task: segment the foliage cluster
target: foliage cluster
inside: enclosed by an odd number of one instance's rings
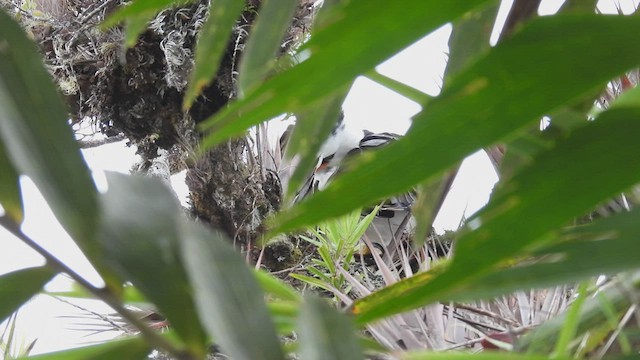
[[[628,83],[628,72],[640,65],[640,17],[596,15],[593,1],[568,1],[555,16],[523,16],[494,48],[487,40],[498,4],[496,0],[327,1],[317,14],[311,38],[297,50],[298,62],[290,66],[276,66],[274,59],[286,29],[280,19],[288,19],[297,1],[263,1],[237,78],[241,96],[200,124],[203,151],[283,113],[302,115],[291,137],[291,146],[302,159],[286,191],[291,196],[315,161],[315,154],[329,133],[346,92],[357,76],[367,76],[423,105],[405,138],[360,158],[328,188],[300,204],[281,211],[270,222],[271,234],[295,230],[351,212],[417,186],[421,194],[415,208],[419,235],[429,228],[451,175],[466,155],[483,148],[494,154],[501,178],[488,205],[458,234],[452,259],[361,296],[342,312],[313,297],[304,297],[267,273],[250,269],[223,233],[187,219],[161,180],[109,173],[107,192],[98,193],[69,127],[66,112],[34,46],[12,16],[0,10],[0,183],[1,225],[48,260],[45,266],[24,269],[0,276],[0,319],[6,319],[56,275],[65,272],[80,285],[84,294],[106,302],[139,331],[139,335],[99,345],[34,357],[40,359],[145,358],[154,348],[180,359],[203,359],[213,342],[233,359],[283,359],[289,351],[307,359],[363,359],[366,349],[402,359],[468,358],[468,353],[402,350],[390,344],[382,347],[363,338],[359,328],[380,326],[408,311],[439,311],[455,302],[477,301],[518,291],[582,282],[568,311],[513,340],[510,354],[483,352],[477,358],[532,359],[637,355],[639,344],[634,316],[640,283],[639,212],[635,208],[578,226],[575,220],[612,197],[623,197],[626,205],[634,203],[634,187],[639,181],[640,91],[635,87],[596,112],[590,110],[601,92]],[[34,181],[64,227],[104,279],[105,288],[96,288],[20,231],[23,214],[18,178],[24,174]],[[375,71],[376,65],[448,22],[453,24],[450,60],[442,93],[434,99]],[[187,110],[216,73],[224,45],[244,2],[223,0],[213,2],[207,22],[202,25],[191,78],[184,94],[183,108]],[[159,10],[182,1],[137,1],[116,11],[104,26],[125,23],[129,45]],[[171,332],[158,333],[143,322],[126,306],[134,301],[126,284],[132,284],[146,302],[153,303],[171,324]],[[344,252],[330,252],[322,257],[332,273],[355,288],[359,285],[332,262]],[[610,284],[596,291],[587,285],[595,275],[610,275]],[[296,334],[293,348],[281,346],[281,338]],[[551,125],[540,132],[540,119],[548,116]]]

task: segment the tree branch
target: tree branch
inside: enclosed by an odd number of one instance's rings
[[[6,229],[28,246],[45,258],[47,265],[60,272],[66,273],[68,275],[85,289],[111,307],[134,326],[138,329],[145,340],[153,347],[167,352],[179,359],[191,358],[191,357],[177,349],[168,341],[158,333],[150,328],[132,312],[125,308],[124,305],[109,292],[102,288],[96,287],[49,252],[38,244],[32,239],[22,232],[19,225],[6,215],[0,217],[0,225]]]

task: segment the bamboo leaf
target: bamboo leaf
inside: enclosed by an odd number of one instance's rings
[[[634,134],[640,130],[640,108],[621,108],[604,112],[597,120],[577,130],[566,140],[558,143],[554,148],[539,155],[531,165],[524,168],[499,188],[488,206],[469,222],[475,229],[464,234],[458,239],[456,253],[449,267],[440,274],[425,273],[400,282],[356,302],[354,309],[360,322],[367,322],[439,300],[478,295],[464,290],[485,286],[493,295],[501,283],[495,278],[481,279],[495,266],[531,247],[546,240],[566,222],[590,209],[604,199],[640,181],[640,164],[636,165],[632,159],[634,154],[640,151],[640,143],[634,140]],[[545,280],[556,283],[564,280],[562,265],[558,265],[555,273],[550,274]],[[613,174],[597,170],[603,162],[618,170]],[[519,276],[534,276],[530,268],[523,270],[514,267],[510,272],[524,271]],[[627,268],[637,267],[637,263],[623,262],[618,254],[618,263]],[[517,283],[522,287],[530,286],[532,281],[542,281],[538,273],[536,279]],[[548,271],[554,266],[547,264],[537,270]],[[572,272],[578,264],[574,263],[564,269]],[[601,245],[593,242],[583,244],[583,247]],[[587,276],[588,272],[584,270],[575,275]],[[551,175],[554,181],[548,181]]]
[[[607,323],[609,315],[608,310],[603,308],[602,302],[604,298],[615,310],[618,316],[622,316],[634,302],[629,295],[637,292],[640,287],[640,272],[635,271],[631,273],[619,275],[617,279],[606,285],[599,290],[599,295],[587,299],[582,307],[578,316],[579,322],[577,332],[578,337],[586,333],[591,333],[597,337],[595,333],[601,331],[604,327],[605,334],[614,329]],[[543,353],[550,353],[563,328],[569,314],[565,312],[554,318],[549,320],[521,338],[519,342],[520,347],[530,352]]]
[[[452,80],[445,88],[440,96],[432,101],[414,118],[412,126],[406,136],[381,150],[360,157],[357,168],[336,179],[332,185],[303,203],[280,214],[274,222],[277,232],[284,232],[339,215],[382,198],[408,190],[417,183],[434,178],[473,152],[529,127],[546,113],[564,104],[577,100],[615,75],[637,64],[640,53],[629,54],[629,44],[634,42],[629,29],[640,29],[640,18],[590,15],[541,17],[531,22],[512,37],[497,46]],[[593,46],[608,50],[593,55]],[[609,53],[622,54],[612,60]],[[388,174],[403,174],[390,178]],[[550,58],[558,60],[549,63]]]
[[[277,278],[265,272],[260,270],[256,270],[255,273],[256,278],[264,292],[280,298],[280,299],[295,302],[301,301],[300,295],[292,288]]]
[[[350,318],[344,314],[332,308],[322,300],[314,297],[307,297],[302,307],[298,326],[301,358],[313,360],[318,359],[353,360],[364,359],[362,351],[352,322]]]
[[[22,305],[39,292],[57,273],[44,265],[43,267],[36,267],[19,270],[0,276],[0,324],[5,320]]]
[[[142,338],[136,337],[123,340],[111,341],[106,343],[79,348],[50,353],[40,355],[30,356],[29,359],[40,360],[101,360],[124,359],[146,359],[152,349],[146,343]]]
[[[159,179],[108,173],[109,190],[102,196],[101,201],[103,215],[100,240],[107,264],[123,278],[129,281],[148,299],[157,305],[160,311],[169,319],[177,334],[195,354],[204,354],[205,335],[194,307],[193,291],[189,282],[180,256],[179,233],[179,220],[182,214],[177,201]]]
[[[494,1],[488,0],[471,0],[462,2],[427,0],[409,0],[401,2],[392,2],[384,0],[342,2],[331,7],[331,21],[318,30],[302,50],[311,54],[306,60],[272,78],[237,102],[204,122],[202,128],[210,132],[203,142],[203,147],[208,148],[232,136],[241,134],[250,127],[280,114],[288,112],[298,113],[315,104],[324,96],[332,96],[343,87],[402,49],[444,24],[457,18],[470,11]],[[370,29],[379,29],[373,37]]]
[[[19,174],[14,167],[7,155],[3,145],[0,140],[0,204],[8,216],[11,217],[13,221],[19,224],[22,222],[24,216],[19,181]]]
[[[156,0],[152,1],[136,0],[121,8],[105,19],[101,26],[104,29],[114,26],[122,22],[126,23],[125,42],[125,46],[130,47],[134,46],[139,35],[146,29],[148,24],[161,10],[173,6],[186,4],[193,1],[177,0]]]
[[[228,43],[229,38],[233,30],[233,26],[245,5],[245,1],[229,0],[218,0],[212,4],[208,18],[200,31],[195,53],[195,66],[192,72],[187,89],[185,92],[183,106],[185,110],[191,106],[197,97],[208,84],[212,81],[215,76],[221,60]]]
[[[111,27],[132,18],[144,16],[148,16],[153,17],[160,11],[173,5],[181,3],[188,3],[188,1],[180,0],[158,0],[152,1],[136,0],[129,3],[129,4],[120,8],[104,20],[101,25],[103,29]]]
[[[209,231],[200,225],[185,221],[181,225],[181,252],[192,285],[196,306],[205,327],[227,355],[237,360],[269,359],[280,360],[284,358],[275,329],[263,299],[263,295],[254,276],[241,256],[233,249],[228,240],[223,237],[221,233]]]
[[[317,156],[324,142],[330,134],[333,128],[337,126],[337,122],[341,115],[341,107],[346,95],[346,90],[339,94],[328,98],[316,107],[309,111],[305,111],[297,116],[296,123],[294,128],[286,150],[285,156],[290,159],[297,155],[301,158],[289,181],[287,192],[287,196],[292,196],[297,191],[301,190],[301,187],[305,180],[318,164]]]
[[[53,210],[59,222],[89,256],[95,255],[92,239],[97,221],[97,204],[95,187],[67,122],[67,115],[49,75],[42,65],[41,58],[34,44],[30,41],[16,22],[4,12],[0,10],[0,138],[9,159],[19,173],[29,176],[37,186]]]
[[[282,43],[283,38],[291,22],[294,11],[298,5],[299,0],[262,0],[260,7],[260,11],[255,24],[252,28],[250,37],[246,45],[238,71],[238,82],[241,95],[247,92],[251,89],[262,82],[267,76],[272,67]]]

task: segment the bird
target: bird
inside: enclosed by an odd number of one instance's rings
[[[375,132],[364,130],[354,132],[346,128],[344,121],[344,115],[341,115],[328,138],[323,144],[318,154],[318,163],[294,198],[294,202],[299,202],[314,193],[324,190],[336,176],[345,170],[345,163],[347,159],[358,157],[362,152],[372,151],[383,147],[399,139],[401,135],[389,132]],[[411,214],[411,207],[415,200],[415,192],[412,191],[388,198],[381,202],[377,212],[370,225],[365,232],[364,236],[371,244],[373,249],[367,246],[362,248],[361,254],[366,255],[371,263],[372,253],[375,250],[388,265],[392,265],[396,252],[410,237],[415,227],[415,219]],[[370,214],[375,208],[363,209],[362,216]]]

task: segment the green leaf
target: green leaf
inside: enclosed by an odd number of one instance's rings
[[[210,334],[222,348],[224,353],[234,359],[242,360],[265,359],[283,359],[283,354],[275,330],[264,301],[263,294],[254,276],[242,257],[234,250],[229,241],[221,233],[209,231],[201,225],[191,222],[187,223],[185,219],[181,224],[181,251],[193,289],[194,298],[203,324]]]
[[[111,173],[107,173],[109,190],[102,195],[101,202],[103,214],[100,239],[107,264],[122,277],[132,283],[148,299],[157,305],[161,313],[167,317],[178,335],[194,353],[204,353],[205,335],[194,307],[193,292],[181,259],[178,239],[181,235],[179,230],[182,213],[178,203],[164,184],[159,179]]]
[[[446,81],[454,75],[463,69],[481,54],[487,52],[490,48],[490,38],[497,14],[499,5],[496,3],[474,12],[468,14],[453,24],[452,34],[449,40],[449,58],[445,71]]]
[[[240,92],[242,94],[246,93],[265,79],[272,68],[282,42],[284,36],[292,21],[292,17],[299,2],[298,0],[263,0],[260,4],[260,11],[256,22],[253,26],[240,63],[238,71],[238,80]]]
[[[305,180],[318,164],[318,154],[324,142],[330,134],[332,130],[336,125],[341,113],[341,107],[346,95],[346,90],[336,95],[329,97],[317,106],[310,110],[297,115],[296,123],[287,146],[285,156],[291,160],[296,154],[301,158],[290,178],[287,191],[287,196],[292,196],[300,189]]]
[[[114,26],[126,20],[137,17],[146,16],[150,16],[152,17],[160,11],[173,5],[181,3],[187,3],[190,1],[178,0],[158,0],[150,1],[140,0],[130,1],[129,4],[120,8],[104,20],[101,25],[103,29]]]
[[[634,155],[640,151],[640,143],[634,140],[640,128],[640,108],[621,108],[604,112],[597,120],[575,131],[569,138],[559,143],[551,150],[541,153],[530,166],[525,167],[497,190],[488,206],[469,222],[470,226],[478,228],[461,235],[457,242],[456,253],[448,269],[438,276],[427,273],[400,282],[356,302],[354,312],[359,315],[358,321],[367,322],[443,299],[449,299],[471,295],[465,290],[484,285],[493,292],[500,283],[495,279],[482,281],[481,276],[487,273],[498,264],[549,238],[562,225],[588,210],[603,200],[640,181],[640,165],[633,162]],[[600,171],[604,163],[617,171],[613,173]],[[594,265],[593,260],[582,265]],[[598,244],[593,241],[583,246]],[[532,285],[521,282],[520,286]],[[525,274],[532,274],[529,268]],[[517,273],[518,268],[510,270]],[[556,279],[561,280],[558,272]]]
[[[325,96],[331,96],[354,79],[440,26],[461,16],[467,12],[493,1],[490,0],[470,0],[466,1],[408,0],[400,2],[381,0],[344,2],[331,8],[332,21],[319,29],[301,51],[310,52],[310,57],[294,67],[275,76],[237,102],[203,123],[203,129],[211,131],[203,142],[203,147],[208,148],[232,136],[241,134],[250,127],[280,114],[288,112],[297,113],[315,104]],[[377,29],[374,37],[371,29]]]
[[[616,328],[608,325],[609,310],[604,308],[602,302],[604,298],[612,306],[620,317],[633,305],[634,301],[629,295],[636,293],[640,288],[640,272],[636,271],[632,273],[619,275],[609,284],[599,289],[597,296],[587,299],[582,307],[578,316],[579,322],[577,332],[577,338],[587,333],[597,337],[596,332],[600,332],[604,328],[605,335]],[[551,352],[563,328],[569,314],[566,312],[551,319],[524,336],[519,341],[519,346],[528,352],[545,353]]]
[[[593,276],[615,274],[632,269],[640,269],[640,254],[627,250],[635,246],[640,233],[640,229],[637,225],[640,221],[640,210],[634,210],[630,212],[603,219],[591,224],[572,227],[555,236],[555,240],[531,253],[525,264],[521,264],[514,267],[500,269],[458,287],[455,292],[445,296],[442,300],[461,301],[482,298],[489,298],[514,291],[546,287],[585,280]],[[432,273],[417,274],[417,283],[407,286],[403,289],[411,289],[416,286],[424,285],[434,277]]]
[[[46,266],[42,267],[36,267],[19,270],[0,276],[0,324],[21,306],[40,291],[57,273]]]
[[[93,345],[80,348],[38,355],[29,357],[29,359],[40,360],[103,360],[124,359],[139,360],[147,359],[147,356],[152,350],[141,337],[135,337],[122,340],[117,340],[97,345]]]
[[[298,317],[301,301],[297,301],[293,303],[288,301],[279,301],[277,302],[269,302],[267,305],[272,319],[277,329],[279,335],[284,336],[290,335],[295,329],[295,323]]]
[[[41,57],[34,44],[30,41],[16,22],[4,12],[0,10],[0,140],[3,144],[9,159],[19,173],[29,176],[37,186],[53,210],[58,220],[88,256],[94,255],[92,239],[97,221],[97,206],[95,186],[78,148],[67,120],[67,113],[62,104],[48,73],[42,65]]]
[[[130,47],[134,46],[139,35],[146,29],[149,22],[162,10],[171,6],[182,5],[192,2],[192,0],[188,1],[182,0],[153,0],[155,1],[136,0],[121,8],[105,19],[101,26],[104,29],[114,26],[122,22],[126,23],[125,43],[126,47]]]
[[[358,340],[356,334],[352,320],[346,315],[332,308],[321,299],[314,297],[307,297],[302,305],[298,326],[301,358],[311,360],[331,359],[340,360],[340,359],[349,360],[364,359],[363,353]]]
[[[3,145],[0,141],[0,204],[8,216],[15,222],[21,224],[24,216],[19,181],[19,174],[14,167],[7,155]]]
[[[313,277],[308,276],[300,274],[290,274],[289,276],[293,278],[323,289],[328,291],[332,291],[333,289],[330,284],[330,280],[329,279],[325,277],[324,281],[322,281]]]
[[[184,96],[183,109],[188,109],[205,87],[212,81],[215,76],[225,50],[228,46],[229,38],[233,30],[233,26],[245,5],[245,1],[231,0],[217,0],[211,5],[209,16],[200,31],[195,53],[195,66],[192,72],[188,86]]]
[[[384,75],[375,70],[373,70],[366,73],[365,76],[369,79],[376,82],[397,93],[419,104],[425,103],[433,97],[417,89],[406,84]]]
[[[579,323],[579,313],[588,295],[587,292],[588,283],[584,282],[578,286],[577,293],[577,297],[571,304],[566,314],[567,314],[565,323],[559,335],[554,351],[551,355],[550,358],[556,358],[560,356],[568,357],[571,355],[570,348],[570,343],[575,337]]]
[[[300,295],[292,288],[277,278],[261,270],[256,270],[254,274],[262,289],[265,292],[281,299],[296,302],[302,301]]]
[[[380,150],[360,157],[357,169],[338,178],[332,185],[307,201],[280,214],[275,223],[277,232],[284,232],[339,215],[382,198],[408,190],[417,183],[437,176],[473,152],[529,127],[540,119],[544,114],[569,102],[577,100],[615,75],[639,63],[640,47],[633,47],[631,55],[629,45],[637,40],[631,34],[640,29],[640,18],[591,15],[541,17],[531,22],[512,37],[495,47],[448,83],[440,96],[427,104],[415,118],[406,136]],[[606,54],[621,54],[613,59]],[[604,51],[593,52],[594,46]],[[403,174],[390,178],[387,174]]]

